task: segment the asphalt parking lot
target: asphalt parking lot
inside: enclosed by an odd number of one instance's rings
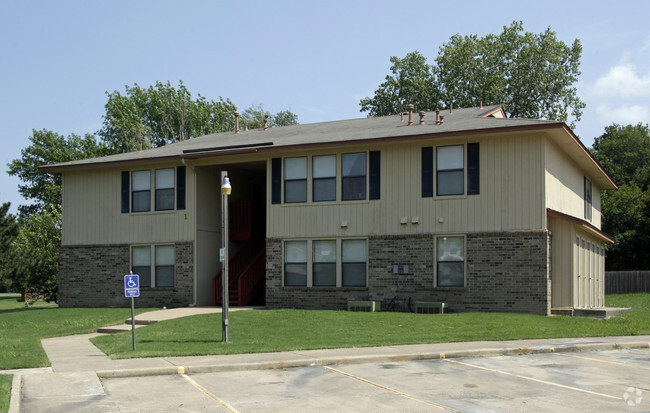
[[[325,412],[442,412],[446,411],[477,412],[592,412],[650,411],[650,348],[591,352],[558,353],[386,363],[376,363],[305,367],[285,369],[240,371],[186,375],[154,376],[98,380],[95,388],[89,388],[87,394],[72,399],[42,398],[24,398],[21,412],[50,411],[150,411],[279,412],[296,411]]]

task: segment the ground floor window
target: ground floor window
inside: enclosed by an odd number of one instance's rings
[[[165,245],[139,245],[131,247],[131,271],[135,274],[139,274],[141,287],[174,287],[175,261],[175,249],[174,245]]]
[[[435,285],[438,287],[465,287],[465,237],[461,236],[444,236],[442,237],[436,237],[436,280]]]
[[[284,286],[321,287],[365,287],[367,283],[367,239],[317,239],[315,240],[286,240],[283,244],[284,249],[283,258],[283,282]]]

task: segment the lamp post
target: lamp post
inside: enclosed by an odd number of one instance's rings
[[[223,247],[222,288],[222,338],[223,342],[229,342],[228,327],[229,290],[228,289],[229,282],[228,275],[228,263],[229,259],[228,248],[229,239],[228,228],[228,197],[231,192],[231,185],[226,171],[221,171],[222,217],[222,243]]]

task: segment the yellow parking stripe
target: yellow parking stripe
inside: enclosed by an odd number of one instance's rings
[[[581,356],[566,354],[559,353],[555,353],[556,355],[581,359],[600,362],[610,364],[621,365],[621,366],[638,368],[643,369],[650,370],[650,368],[633,364],[612,361],[593,358]]]
[[[532,377],[524,376],[499,370],[492,369],[485,367],[464,362],[449,359],[445,359],[445,361],[488,371],[510,376],[545,384],[568,389],[589,394],[600,396],[613,399],[622,400],[622,398],[601,393],[591,391],[570,386],[560,384],[538,379]]]
[[[352,378],[357,380],[377,387],[394,393],[409,399],[439,408],[439,409],[454,412],[461,412],[457,410],[450,407],[424,400],[408,394],[374,382],[352,374],[326,366],[320,366],[333,372]]]
[[[232,413],[239,413],[239,411],[221,399],[217,397],[190,377],[185,374],[180,374],[180,376],[187,380],[191,384],[205,394],[219,403]]]

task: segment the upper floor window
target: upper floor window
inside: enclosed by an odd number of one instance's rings
[[[134,171],[132,174],[132,212],[141,212],[150,211],[151,207],[151,179],[150,177],[151,173],[148,169],[143,171]]]
[[[466,144],[431,147],[423,147],[421,153],[421,171],[422,197],[429,197],[438,196],[471,195],[480,193],[479,142]]]
[[[155,211],[168,210],[174,210],[174,168],[167,168],[165,169],[157,169],[155,172]]]
[[[313,156],[312,161],[313,191],[313,202],[328,201],[336,201],[336,155],[323,155],[321,156]]]
[[[317,155],[306,157],[271,158],[271,204],[289,203],[322,202],[366,200],[373,200],[380,199],[381,189],[380,151],[372,151],[358,153]]]
[[[362,153],[358,153],[342,154],[342,200],[361,200],[366,199],[366,152]]]
[[[307,157],[297,157],[295,158],[285,158],[284,163],[285,202],[288,203],[307,202]]]
[[[436,185],[437,189],[436,193],[438,196],[453,195],[464,195],[464,145],[455,145],[453,146],[442,146],[436,148]]]
[[[181,166],[174,168],[167,168],[155,169],[152,174],[152,170],[126,171],[122,171],[121,186],[121,213],[138,212],[150,212],[153,201],[155,211],[164,211],[178,209],[185,209],[185,200],[186,190],[185,183],[186,177],[185,170],[185,166]]]
[[[589,221],[593,220],[592,219],[592,183],[584,176],[584,218]]]

